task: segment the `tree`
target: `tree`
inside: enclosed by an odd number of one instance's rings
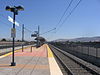
[[[21,40],[17,40],[17,42],[21,42]]]
[[[1,41],[7,41],[4,37]]]

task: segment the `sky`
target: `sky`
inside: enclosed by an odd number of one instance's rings
[[[12,23],[8,21],[8,16],[13,17],[13,13],[9,11],[6,11],[5,8],[7,6],[17,6],[22,5],[24,7],[24,11],[19,11],[18,15],[16,15],[16,20],[20,25],[21,26],[16,26],[16,39],[21,39],[22,24],[24,24],[26,29],[25,30],[25,40],[29,40],[31,41],[35,39],[30,35],[36,31],[37,31],[38,24],[40,27],[40,34],[41,34],[50,30],[52,31],[42,35],[39,35],[45,38],[50,41],[50,40],[61,39],[67,39],[83,37],[89,37],[100,36],[100,0],[82,0],[78,7],[75,10],[66,21],[62,24],[62,23],[67,16],[75,6],[78,2],[80,0],[73,0],[73,2],[72,4],[64,16],[59,24],[58,23],[71,0],[0,0],[0,38],[4,38],[11,39],[11,33]],[[54,30],[52,30],[52,29],[57,28]]]

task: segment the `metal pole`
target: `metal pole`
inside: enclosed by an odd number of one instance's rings
[[[22,26],[22,51],[23,53],[24,43],[24,23]]]
[[[38,39],[39,37],[40,27],[38,25]],[[39,38],[38,40],[38,46],[39,44]]]
[[[15,37],[13,37],[13,42],[12,55],[12,59],[11,66],[15,66],[16,64],[14,61],[14,53],[15,41]],[[13,21],[13,29],[15,29],[15,15],[16,15],[14,10],[13,14],[14,12]]]
[[[38,25],[38,27],[37,38],[37,47],[39,47],[39,33],[40,29]]]
[[[32,52],[32,45],[31,47],[31,51],[29,52]]]

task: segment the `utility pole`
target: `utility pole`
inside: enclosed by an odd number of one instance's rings
[[[22,26],[22,51],[23,53],[24,41],[24,23]]]
[[[37,47],[39,47],[39,37],[40,27],[38,26],[37,38]]]

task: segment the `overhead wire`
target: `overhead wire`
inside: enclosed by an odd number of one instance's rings
[[[57,28],[54,28],[50,30],[40,34],[41,35],[43,35],[52,31],[56,29]]]
[[[65,10],[63,14],[57,24],[57,26],[59,25],[66,13],[70,7],[73,2],[73,0],[71,0],[69,4]],[[57,28],[58,27],[56,27],[56,28]]]
[[[34,32],[28,29],[29,28],[24,27],[24,29],[31,33],[32,33]]]
[[[73,1],[74,0],[71,0],[68,6],[61,17],[58,23],[56,24],[59,25],[60,24],[60,26],[59,27],[63,25],[65,22],[70,16],[80,3],[82,0],[79,1],[78,3],[69,14],[64,20],[62,23],[63,24],[61,24],[60,23],[65,15],[68,10],[70,7]],[[32,31],[26,28],[25,28],[28,32],[32,32]],[[51,31],[52,30],[48,31],[41,34],[45,34]],[[14,0],[14,1],[15,1],[16,0]],[[56,28],[57,30],[57,27]]]
[[[59,27],[56,32],[57,32],[66,21],[72,14],[82,1],[83,0],[79,0],[79,1],[74,8],[73,8],[69,14],[68,16],[67,14],[67,16],[59,26]]]
[[[35,33],[29,29],[25,27],[23,28],[30,33]],[[42,35],[47,33],[51,31],[53,30],[51,30],[46,32],[45,32],[40,35]],[[13,0],[13,4],[15,1],[17,0]],[[22,19],[20,19],[18,20],[22,21]],[[54,27],[54,29],[55,29],[55,28]]]
[[[25,25],[24,29],[30,33],[35,33],[27,27]],[[22,19],[18,18],[18,21],[19,19],[22,23]],[[22,25],[22,24],[21,23],[21,25]]]
[[[56,30],[58,25],[59,25],[66,13],[70,7],[73,1],[74,0],[71,0],[69,4],[65,10],[63,14],[60,19],[56,25],[56,27],[52,29],[41,34],[39,35],[43,35],[52,31],[52,30]]]
[[[17,0],[12,0],[11,3],[13,5],[15,5],[15,1]]]
[[[64,17],[71,6],[74,0],[71,0],[63,13],[60,19],[56,25],[55,30],[56,28],[55,34],[57,31],[57,27],[58,29],[59,25],[61,22],[63,18]]]
[[[0,22],[4,24],[5,26],[10,27],[9,24],[0,20]]]

